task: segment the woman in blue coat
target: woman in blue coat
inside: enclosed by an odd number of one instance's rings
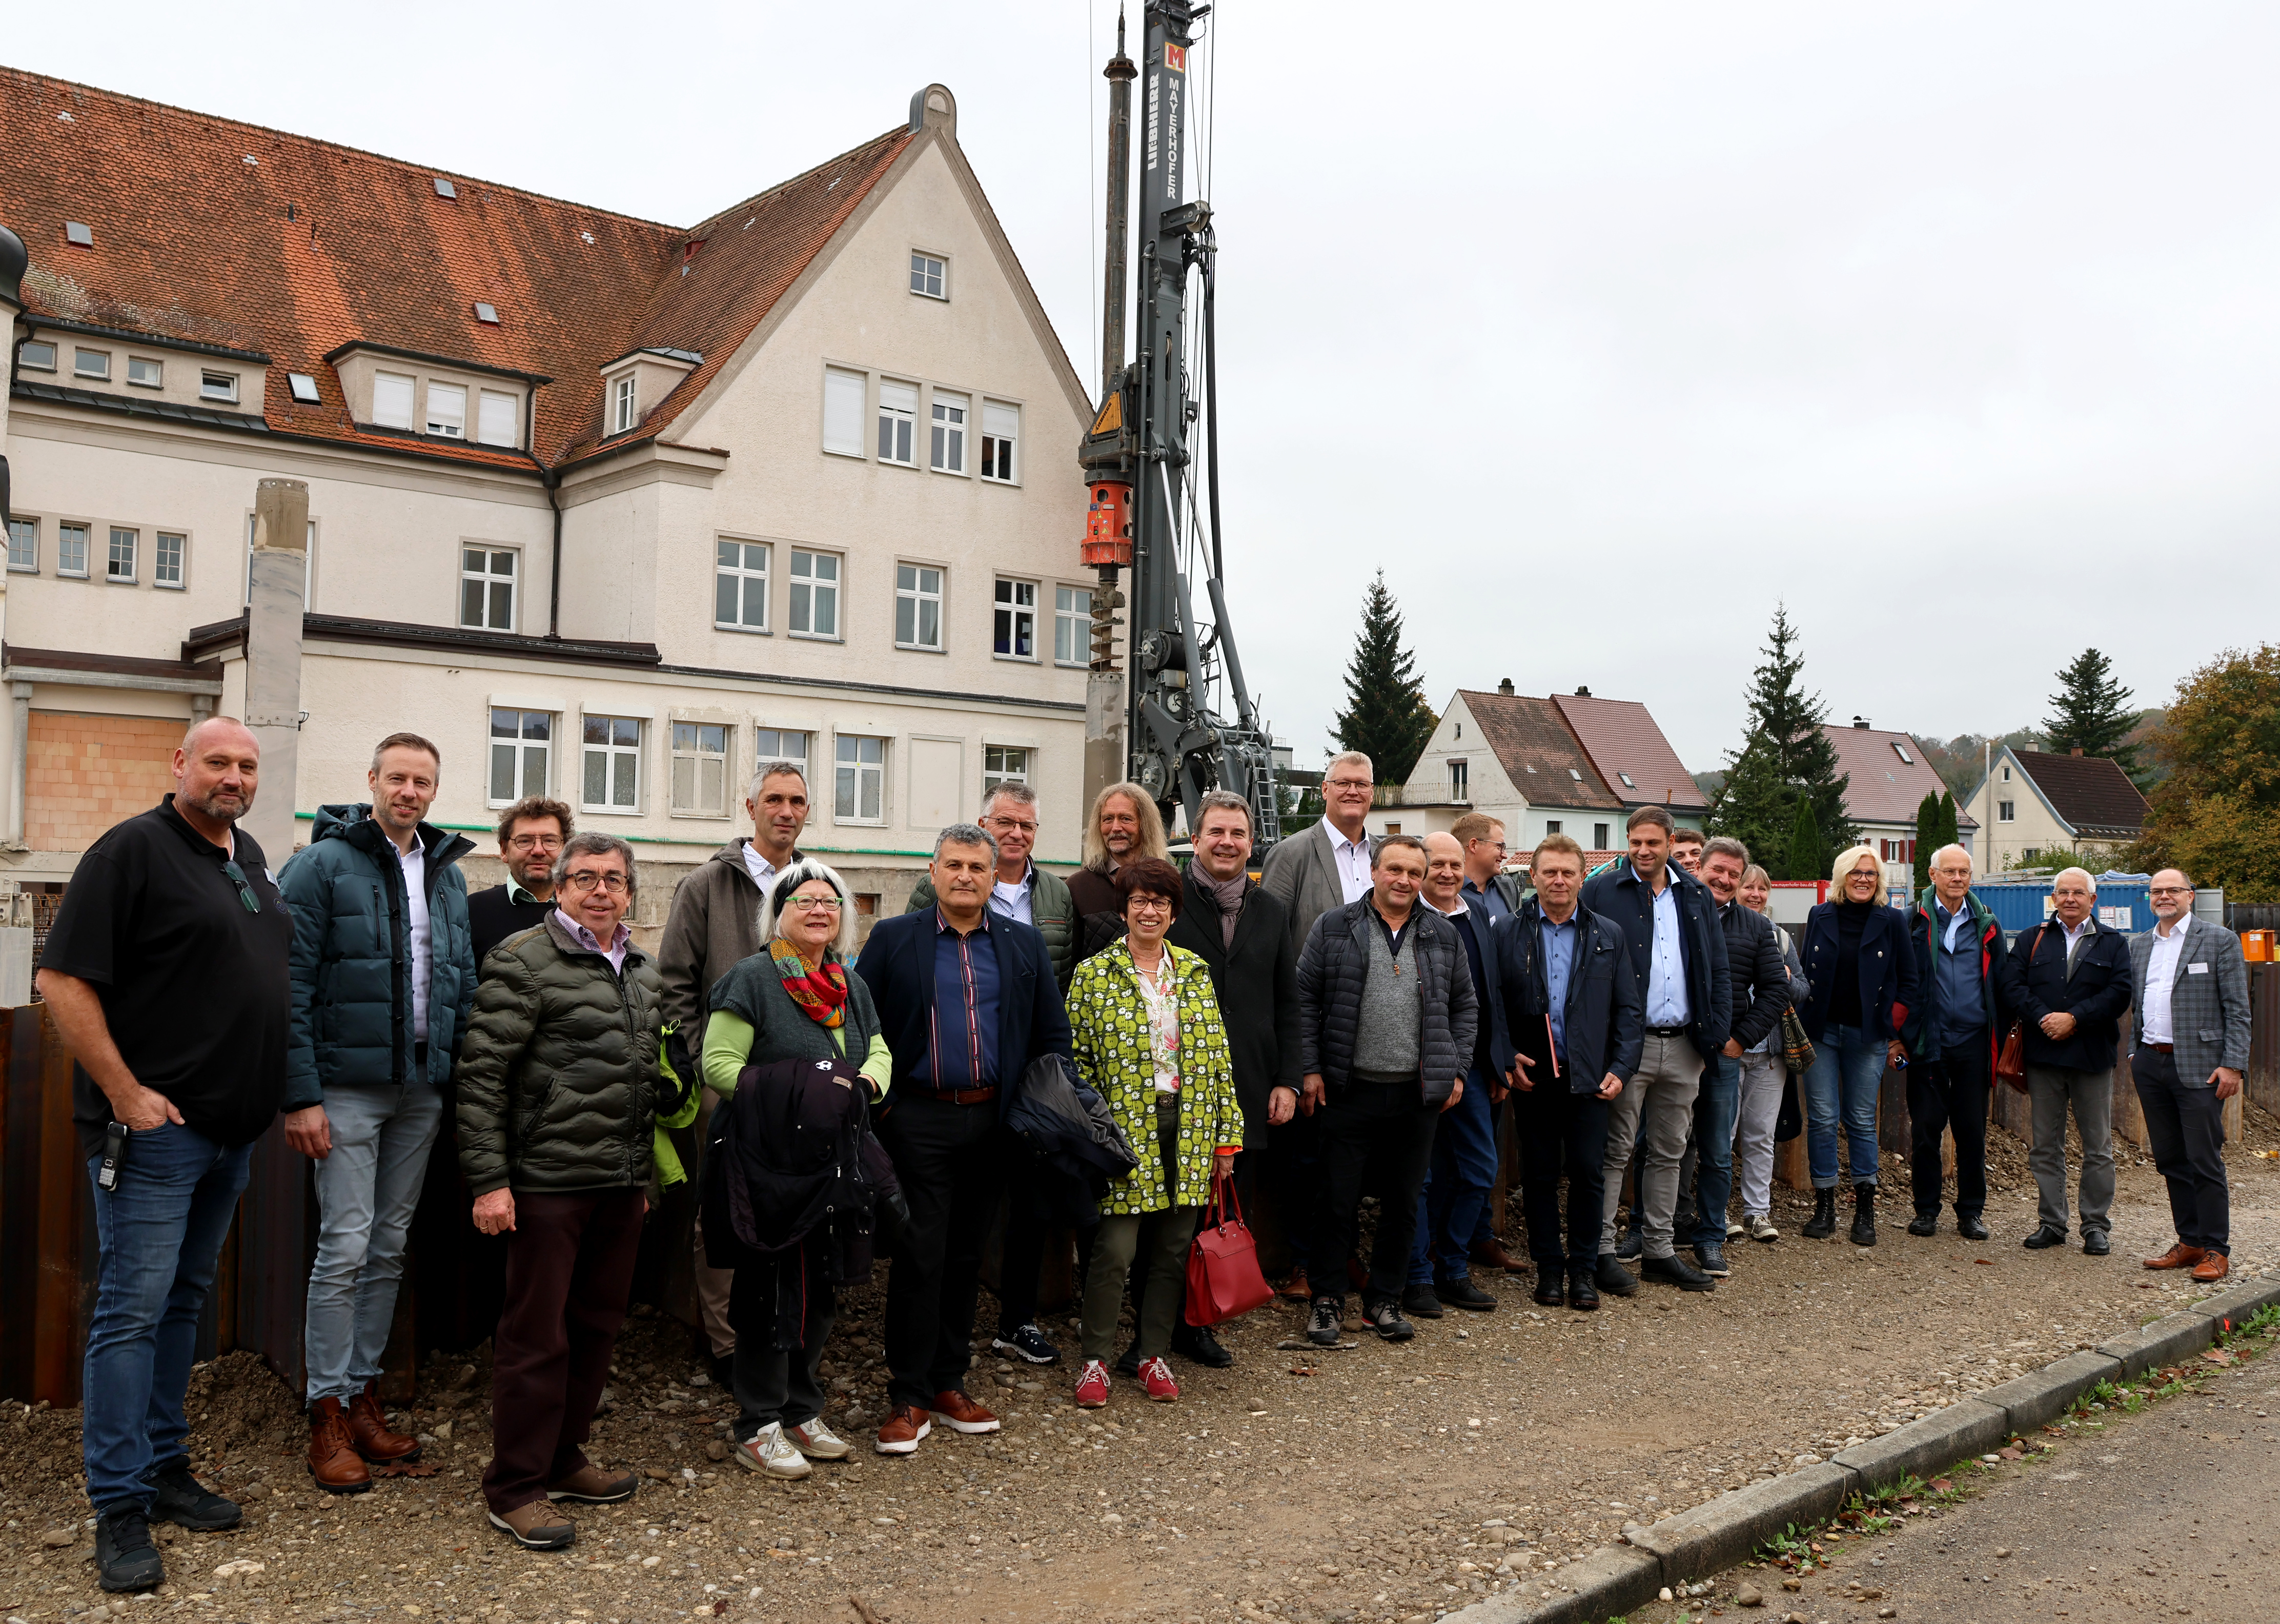
[[[1888,1066],[1906,1065],[1900,1031],[1918,991],[1906,915],[1883,903],[1883,865],[1871,847],[1858,844],[1839,854],[1832,867],[1830,899],[1812,908],[1803,932],[1800,958],[1810,992],[1798,1012],[1816,1053],[1805,1076],[1808,1154],[1816,1211],[1801,1233],[1807,1238],[1825,1238],[1835,1231],[1836,1188],[1838,1182],[1837,1121],[1843,1118],[1856,1207],[1849,1239],[1859,1247],[1875,1245],[1875,1198],[1878,1174],[1877,1110],[1882,1075]]]

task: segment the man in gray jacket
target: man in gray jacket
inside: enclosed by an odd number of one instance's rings
[[[1282,839],[1268,854],[1261,867],[1260,886],[1284,906],[1289,915],[1294,951],[1301,951],[1315,921],[1324,914],[1358,901],[1372,889],[1371,843],[1365,822],[1374,798],[1374,768],[1369,757],[1352,750],[1336,757],[1327,766],[1322,789],[1326,810],[1322,822]]]
[[[1456,927],[1419,900],[1428,866],[1423,843],[1413,835],[1383,836],[1373,858],[1371,893],[1317,920],[1299,959],[1301,1111],[1325,1112],[1323,1155],[1327,1187],[1323,1237],[1313,1252],[1318,1259],[1344,1259],[1353,1251],[1360,1204],[1365,1187],[1378,1191],[1382,1203],[1362,1312],[1383,1340],[1399,1341],[1414,1335],[1400,1307],[1413,1243],[1418,1203],[1439,1115],[1460,1099],[1483,1012]],[[1344,1293],[1327,1264],[1315,1279],[1307,1335],[1321,1345],[1335,1345],[1343,1322]]]
[[[1706,842],[1696,872],[1713,897],[1723,932],[1731,984],[1732,1024],[1725,1044],[1710,1057],[1694,1106],[1694,1130],[1698,1156],[1692,1241],[1698,1268],[1716,1279],[1729,1274],[1722,1249],[1728,1234],[1727,1210],[1732,1189],[1733,1153],[1740,1103],[1743,1056],[1775,1028],[1789,1002],[1788,977],[1771,921],[1737,902],[1741,878],[1749,866],[1749,851],[1740,840],[1721,835]],[[1680,1236],[1684,1235],[1686,1213],[1676,1223]]]
[[[734,839],[682,879],[674,893],[659,948],[658,966],[663,983],[662,1019],[667,1030],[677,1028],[691,1058],[700,1056],[711,989],[737,964],[760,950],[756,924],[762,897],[778,874],[800,857],[796,843],[806,822],[810,802],[803,764],[779,759],[759,765],[751,781],[744,804],[755,834]],[[734,1271],[712,1268],[705,1259],[701,1228],[694,1238],[695,1278],[714,1375],[726,1389],[736,1343],[728,1307]],[[696,1145],[705,1143],[710,1097],[695,1126]]]
[[[2192,918],[2193,887],[2182,870],[2167,867],[2153,875],[2148,897],[2158,920],[2154,930],[2130,939],[2134,1013],[2131,1066],[2157,1167],[2167,1181],[2178,1241],[2168,1252],[2145,1261],[2149,1269],[2190,1268],[2196,1282],[2214,1283],[2229,1271],[2229,1185],[2222,1157],[2224,1102],[2240,1091],[2250,1053],[2251,1019],[2245,967],[2238,940],[2232,933]]]

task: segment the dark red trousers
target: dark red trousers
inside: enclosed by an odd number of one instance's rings
[[[547,1489],[588,1464],[582,1451],[607,1377],[614,1341],[626,1313],[643,1218],[644,1192],[629,1187],[573,1195],[515,1193],[516,1227],[509,1235],[504,1306],[494,1337],[494,1454],[482,1482],[489,1509],[501,1514],[543,1497]]]

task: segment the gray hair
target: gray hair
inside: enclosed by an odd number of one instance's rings
[[[1038,798],[1036,790],[1028,784],[1013,780],[1005,780],[995,784],[985,797],[982,805],[982,815],[989,816],[998,799],[1007,800],[1018,806],[1036,807]]]
[[[938,835],[933,855],[938,859],[944,849],[949,845],[976,846],[985,847],[990,853],[993,867],[998,858],[998,847],[995,837],[977,825],[970,823],[956,823],[944,827]]]
[[[1961,857],[1967,864],[1976,867],[1969,851],[1960,844],[1953,843],[1941,847],[1931,855],[1928,862],[1928,870],[1937,870],[1944,860],[1952,853]]]
[[[1745,874],[1750,865],[1750,854],[1744,842],[1730,836],[1720,835],[1709,838],[1703,846],[1702,859],[1706,862],[1713,856],[1724,856],[1735,858],[1742,865]]]
[[[748,802],[756,802],[766,781],[773,777],[788,775],[799,778],[805,789],[808,781],[805,763],[787,758],[780,758],[759,762],[748,784],[745,798]]]
[[[2070,875],[2079,875],[2094,897],[2097,891],[2096,877],[2081,866],[2070,866],[2061,870],[2053,877],[2053,890],[2057,882]]]
[[[1153,797],[1137,783],[1128,781],[1110,784],[1098,793],[1092,802],[1082,836],[1082,866],[1105,876],[1111,863],[1100,830],[1101,813],[1110,797],[1123,797],[1133,805],[1138,823],[1138,835],[1130,859],[1151,858],[1168,860],[1168,844],[1161,813]]]
[[[1330,774],[1341,766],[1358,765],[1374,780],[1375,769],[1372,760],[1367,754],[1357,750],[1348,750],[1332,757],[1325,765],[1323,776],[1326,781]]]
[[[841,900],[837,931],[827,951],[843,960],[852,960],[856,947],[856,912],[851,893],[843,877],[830,866],[811,857],[802,857],[779,874],[764,897],[755,922],[759,941],[764,945],[782,935],[787,917],[785,905],[805,883],[820,879],[829,884]]]
[[[1244,796],[1224,789],[1213,789],[1204,794],[1199,799],[1197,818],[1198,832],[1203,820],[1212,810],[1239,810],[1244,815],[1248,831],[1255,835],[1256,826],[1250,803]]]
[[[551,885],[558,893],[563,888],[571,861],[585,855],[618,855],[625,869],[628,912],[632,907],[637,890],[637,858],[632,845],[614,835],[589,831],[577,834],[567,840],[556,859],[551,873]]]

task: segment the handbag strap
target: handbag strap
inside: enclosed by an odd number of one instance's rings
[[[1226,1208],[1230,1202],[1235,1206],[1234,1221],[1239,1225],[1243,1222],[1238,1196],[1235,1189],[1233,1178],[1218,1176],[1215,1172],[1207,1227],[1222,1229],[1227,1225]]]

